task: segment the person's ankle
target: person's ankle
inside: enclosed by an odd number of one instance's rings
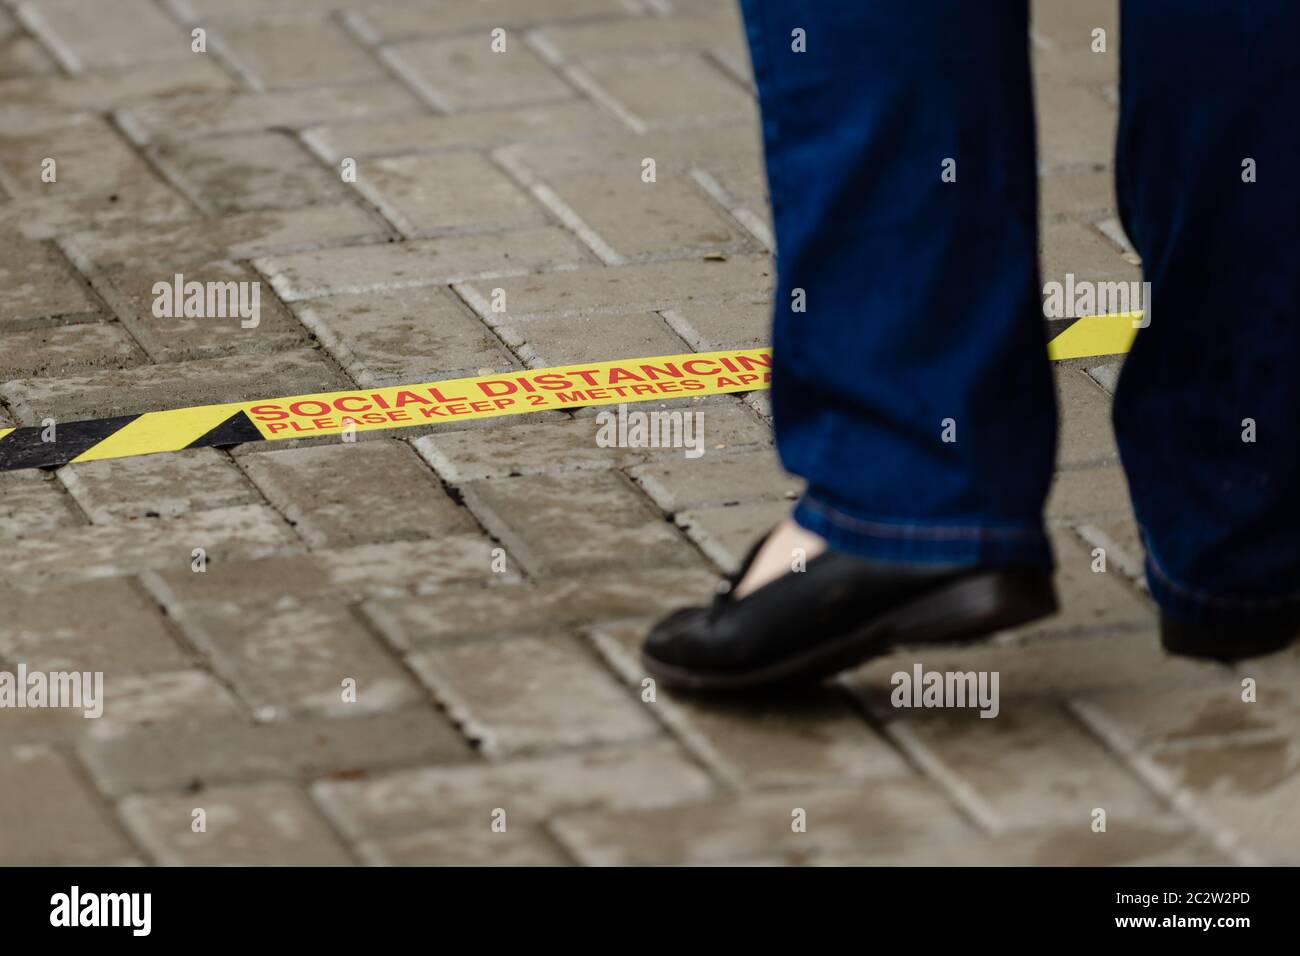
[[[792,518],[786,518],[772,532],[764,543],[745,575],[732,592],[732,596],[737,599],[742,598],[783,575],[802,568],[809,561],[826,550],[826,542],[819,536],[795,523]]]

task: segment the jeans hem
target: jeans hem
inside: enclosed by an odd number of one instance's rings
[[[1300,592],[1268,596],[1235,597],[1212,594],[1178,581],[1165,570],[1152,548],[1144,530],[1142,536],[1146,552],[1145,568],[1148,586],[1152,597],[1161,608],[1172,616],[1184,619],[1209,620],[1220,618],[1238,618],[1244,616],[1268,616],[1287,611],[1300,612]]]
[[[1051,547],[1042,526],[947,525],[897,518],[885,520],[855,516],[829,504],[806,492],[794,510],[793,519],[802,527],[822,537],[834,549],[873,559],[898,563],[943,564],[967,566],[1051,569],[1053,565]]]

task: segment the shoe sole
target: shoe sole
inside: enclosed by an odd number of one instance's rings
[[[1300,640],[1300,630],[1294,630],[1251,641],[1238,640],[1231,643],[1220,641],[1208,642],[1169,633],[1162,629],[1161,644],[1166,653],[1184,658],[1213,661],[1224,664],[1233,664],[1243,660],[1269,655],[1283,650]]]
[[[901,644],[965,644],[1049,616],[1059,609],[1050,575],[1034,576],[1023,573],[989,572],[962,579],[898,607],[839,639],[753,670],[721,673],[691,670],[664,663],[642,652],[641,661],[648,674],[670,689],[718,692],[750,690],[774,685],[817,680],[858,665]]]

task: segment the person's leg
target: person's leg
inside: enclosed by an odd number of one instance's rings
[[[1056,415],[1037,271],[1036,179],[1026,0],[824,0],[803,5],[777,0],[741,0],[759,95],[777,249],[772,402],[777,446],[785,466],[808,481],[793,518],[830,547],[801,573],[785,573],[754,591],[745,584],[708,612],[696,608],[660,623],[642,655],[652,673],[698,687],[749,686],[795,670],[805,675],[853,663],[895,639],[968,639],[1051,611],[1050,552],[1040,516],[1053,468]],[[782,527],[745,566],[792,571],[789,527]]]
[[[761,103],[767,168],[777,244],[772,402],[777,446],[786,467],[809,482],[794,518],[840,550],[889,561],[1048,567],[1051,561],[1040,518],[1053,464],[1056,412],[1045,345],[1037,264],[1036,174],[1026,6],[1023,0],[982,5],[959,0],[840,0],[801,5],[778,0],[742,0]],[[798,30],[805,30],[806,52],[798,52]]]
[[[1152,593],[1165,613],[1165,641],[1171,650],[1228,658],[1278,646],[1300,629],[1300,183],[1296,124],[1300,6],[1293,0],[1126,0],[1121,19],[1121,119],[1116,161],[1118,198],[1125,227],[1142,260],[1153,298],[1149,327],[1140,330],[1123,369],[1114,405],[1116,433],[1147,550],[1147,574]]]

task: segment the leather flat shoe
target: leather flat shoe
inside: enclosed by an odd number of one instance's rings
[[[1050,571],[890,564],[829,550],[808,561],[804,571],[787,573],[737,600],[730,595],[758,553],[760,541],[708,607],[683,608],[653,627],[643,646],[642,661],[647,673],[667,687],[703,691],[735,691],[824,678],[903,644],[968,642],[1054,613],[1058,607]]]
[[[1162,646],[1171,654],[1230,663],[1247,658],[1265,655],[1281,650],[1300,637],[1300,608],[1293,605],[1264,614],[1256,613],[1214,623],[1194,622],[1162,613],[1160,624]]]

